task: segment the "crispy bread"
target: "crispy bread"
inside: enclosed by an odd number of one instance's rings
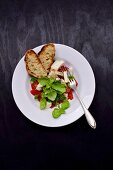
[[[55,53],[55,48],[54,44],[50,43],[51,44],[48,44],[42,47],[41,51],[38,53],[38,56],[43,66],[47,73],[49,73],[51,65],[53,64]]]
[[[25,55],[25,59],[24,59],[26,64],[26,68],[29,75],[33,76],[39,78],[37,77],[47,76],[47,74],[45,70],[40,61],[40,60],[37,55],[33,50],[28,50]]]

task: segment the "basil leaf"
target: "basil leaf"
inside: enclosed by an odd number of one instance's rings
[[[56,82],[52,84],[52,87],[53,89],[63,93],[66,92],[66,88],[64,84],[61,84],[60,82]]]
[[[41,77],[43,78],[38,78],[38,82],[43,86],[50,84],[49,83],[49,78],[45,77]]]
[[[39,79],[35,77],[31,77],[30,81],[33,82],[38,80]]]
[[[34,99],[38,99],[38,95],[36,95],[35,94]]]
[[[61,108],[66,110],[67,109],[70,107],[70,104],[68,100],[66,100],[61,104]]]
[[[56,91],[51,90],[46,96],[49,100],[54,101],[56,99],[57,93]]]
[[[60,115],[65,113],[65,110],[61,108],[55,108],[52,113],[52,115],[54,118],[58,118]]]
[[[46,107],[46,105],[47,103],[45,98],[42,98],[40,102],[40,109],[45,109]]]

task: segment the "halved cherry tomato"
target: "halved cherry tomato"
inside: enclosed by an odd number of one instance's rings
[[[38,81],[34,81],[31,85],[32,90],[33,89],[36,89],[37,85],[39,84]]]
[[[33,89],[30,91],[32,95],[38,95],[42,93],[42,91],[38,91],[38,90]]]
[[[73,91],[72,88],[68,94],[68,99],[72,100],[73,98]]]

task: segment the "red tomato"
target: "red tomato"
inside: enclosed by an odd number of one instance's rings
[[[68,99],[72,100],[73,98],[73,91],[72,88],[68,94]]]
[[[78,85],[78,84],[77,80],[75,80],[76,84],[77,87]]]
[[[63,72],[68,70],[68,67],[67,67],[63,65],[64,66],[61,66],[58,70],[58,71]]]
[[[52,102],[52,104],[50,108],[52,108],[56,106],[55,102]]]
[[[64,77],[59,75],[57,76],[61,79],[64,79]]]
[[[39,102],[42,98],[41,94],[39,94],[38,96],[38,100]]]
[[[59,104],[63,103],[63,100],[59,100],[58,102]]]
[[[37,85],[39,84],[38,81],[34,81],[31,85],[32,90],[33,89],[36,89]]]
[[[67,86],[66,91],[66,93],[69,93],[71,89],[69,86]]]
[[[30,91],[32,95],[38,95],[42,93],[43,92],[33,89]]]

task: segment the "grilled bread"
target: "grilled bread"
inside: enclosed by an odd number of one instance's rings
[[[42,47],[41,51],[38,53],[38,56],[43,66],[47,73],[49,73],[51,65],[53,64],[55,53],[55,48],[54,44],[50,43],[51,44],[48,44]]]
[[[26,68],[29,75],[33,76],[38,78],[43,76],[47,76],[47,73],[44,68],[40,61],[40,60],[37,55],[33,50],[28,50],[25,55],[25,59],[24,59],[26,64]]]

